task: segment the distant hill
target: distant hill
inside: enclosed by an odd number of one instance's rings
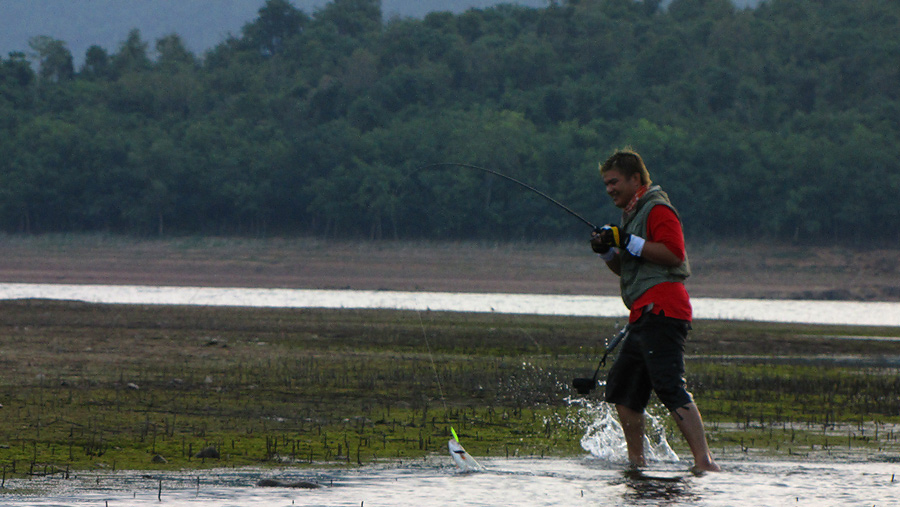
[[[13,51],[29,52],[28,40],[34,36],[46,35],[66,42],[76,61],[76,66],[80,66],[87,48],[96,44],[112,52],[116,51],[131,29],[138,28],[144,40],[151,43],[162,36],[173,33],[180,35],[189,49],[199,55],[223,41],[229,34],[238,35],[245,24],[255,19],[265,0],[142,0],[138,2],[131,0],[0,0],[0,55],[5,58]],[[462,12],[470,8],[484,8],[503,3],[510,3],[533,7],[545,7],[550,3],[545,0],[383,0],[382,7],[384,16],[421,17],[432,11]],[[328,0],[291,0],[294,5],[309,13],[326,4]],[[756,5],[762,0],[734,0],[735,4],[742,7]]]

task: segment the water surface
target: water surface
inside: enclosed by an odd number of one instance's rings
[[[606,404],[592,405],[582,399],[569,402],[581,406],[580,420],[585,421],[581,442],[585,455],[569,458],[478,458],[488,470],[478,473],[460,473],[445,452],[438,449],[426,459],[338,469],[301,467],[220,469],[176,472],[105,471],[77,472],[66,478],[60,476],[7,479],[0,491],[0,504],[7,506],[67,507],[164,506],[388,506],[411,505],[426,507],[467,506],[728,506],[732,507],[783,506],[867,506],[900,505],[900,467],[891,456],[807,456],[803,461],[764,459],[740,453],[718,458],[724,473],[695,476],[687,472],[690,465],[671,450],[660,420],[649,417],[647,450],[652,464],[638,477],[625,466],[625,445],[612,410]],[[625,316],[626,310],[619,299],[610,297],[491,294],[462,294],[374,291],[340,291],[30,284],[0,284],[0,299],[41,298],[129,304],[175,304],[262,307],[376,308],[595,316]],[[694,307],[698,318],[900,326],[900,303],[875,303],[802,301],[772,301],[694,298]],[[256,487],[260,478],[315,481],[324,487],[313,490]]]
[[[897,464],[863,462],[847,463],[748,460],[722,461],[723,473],[694,476],[686,472],[684,463],[656,463],[647,469],[643,478],[629,472],[623,465],[590,457],[562,459],[481,459],[487,470],[479,473],[459,473],[449,460],[434,456],[423,462],[366,466],[358,469],[323,470],[279,469],[222,469],[179,473],[91,472],[68,479],[8,480],[0,502],[10,506],[165,506],[169,507],[208,506],[400,506],[435,507],[458,506],[713,506],[746,507],[773,506],[877,506],[900,505],[900,480],[896,480]],[[265,476],[287,481],[306,480],[318,481],[324,487],[314,490],[256,487],[257,481]],[[19,487],[45,490],[40,495],[15,493]]]
[[[580,295],[556,295],[379,291],[179,287],[99,285],[26,284],[0,283],[0,299],[43,298],[103,303],[302,308],[345,308],[487,312],[520,314],[619,317],[627,315],[627,310],[619,297]],[[692,298],[695,318],[776,322],[884,326],[900,326],[900,303],[885,302],[727,299],[722,298]]]

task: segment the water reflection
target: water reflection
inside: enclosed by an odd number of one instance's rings
[[[682,474],[681,481],[662,481],[630,478],[616,464],[588,459],[485,459],[486,473],[460,474],[444,453],[423,463],[385,464],[349,469],[239,469],[225,468],[177,472],[83,471],[69,477],[8,477],[0,501],[4,506],[53,507],[75,505],[149,507],[220,507],[238,505],[245,507],[283,505],[357,506],[412,505],[423,507],[444,507],[451,505],[507,506],[511,505],[584,507],[617,506],[753,507],[775,505],[842,507],[849,505],[900,505],[900,486],[893,480],[897,465],[886,463],[806,460],[802,462],[753,460],[720,460],[724,473],[696,476],[667,467],[653,466],[645,473],[664,476]],[[314,478],[327,487],[311,490],[255,487],[262,477]]]
[[[626,316],[627,311],[619,298],[610,296],[471,293],[281,289],[85,285],[0,283],[0,299],[40,298],[104,303],[301,308],[355,308],[509,313],[519,314],[618,317]],[[883,326],[900,326],[900,303],[877,302],[778,300],[727,299],[721,298],[693,298],[695,318],[779,322]]]
[[[648,500],[650,505],[679,505],[698,500],[699,496],[692,492],[690,481],[687,477],[656,475],[648,474],[638,469],[630,469],[623,472],[624,480],[627,489],[623,496],[626,501],[643,503]]]

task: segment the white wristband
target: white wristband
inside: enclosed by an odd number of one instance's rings
[[[598,254],[599,257],[606,262],[609,262],[613,260],[618,253],[618,249],[616,248],[610,248],[606,253],[602,254]]]
[[[635,235],[631,235],[626,248],[632,255],[636,257],[640,257],[645,243],[644,239],[640,237]]]

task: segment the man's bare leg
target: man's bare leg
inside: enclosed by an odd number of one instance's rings
[[[645,418],[643,412],[637,412],[623,405],[616,405],[619,420],[623,429],[627,447],[629,461],[636,466],[645,466],[646,462],[644,456],[644,426]]]
[[[721,471],[720,467],[716,464],[711,455],[706,438],[701,415],[695,404],[691,403],[677,409],[673,414],[675,420],[678,426],[686,440],[693,455],[695,464],[694,470],[703,472],[707,471],[716,472]]]

